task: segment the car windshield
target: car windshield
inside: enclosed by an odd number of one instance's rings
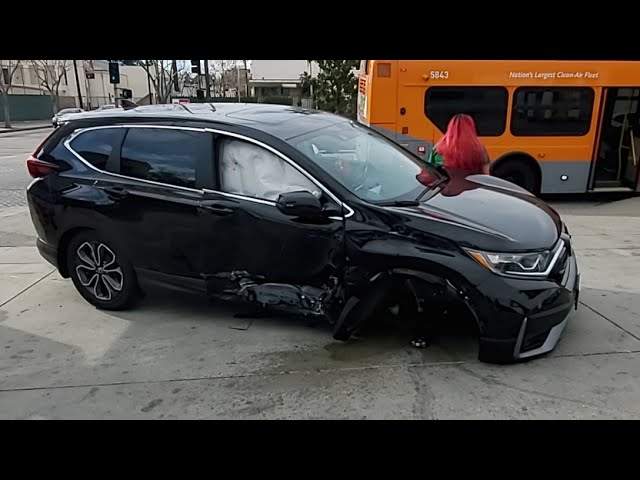
[[[415,200],[432,184],[444,177],[433,167],[408,153],[404,149],[372,130],[351,122],[346,122],[302,135],[289,140],[291,144],[310,158],[333,178],[363,200],[376,203],[388,203]]]

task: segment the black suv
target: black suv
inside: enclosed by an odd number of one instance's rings
[[[552,351],[563,332],[570,312],[577,307],[579,276],[570,237],[557,213],[541,200],[509,182],[485,175],[466,176],[451,170],[435,168],[369,128],[334,114],[274,105],[219,104],[203,110],[138,110],[93,112],[68,122],[52,133],[26,162],[34,180],[28,188],[28,201],[40,253],[74,283],[81,296],[100,309],[128,308],[150,283],[194,291],[229,300],[238,299],[328,319],[334,326],[334,338],[345,341],[379,310],[396,304],[426,319],[444,304],[457,303],[474,315],[480,334],[479,356],[481,361],[508,362]]]

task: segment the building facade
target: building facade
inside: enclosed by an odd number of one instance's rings
[[[305,72],[315,78],[319,70],[317,63],[304,60],[252,60],[251,65],[251,79],[249,83],[251,89],[252,95],[259,98],[264,97],[291,97],[295,99],[301,99],[302,95],[301,82],[300,77]]]

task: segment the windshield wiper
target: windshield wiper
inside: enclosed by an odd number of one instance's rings
[[[444,183],[448,180],[448,177],[441,177],[441,178],[427,185],[427,186],[423,192],[416,198],[416,201],[418,201],[422,198],[423,198],[426,193],[433,190],[438,187]]]
[[[402,200],[398,201],[382,202],[378,202],[375,204],[382,206],[389,206],[404,207],[417,206],[421,203],[420,202],[416,200]]]

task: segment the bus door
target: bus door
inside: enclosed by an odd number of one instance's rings
[[[637,191],[640,186],[640,114],[639,110],[640,94],[640,86],[630,88],[609,88],[604,90],[604,102],[599,144],[595,165],[594,182],[594,190],[610,188],[622,188]]]
[[[408,150],[415,154],[426,159],[430,153],[433,142],[440,137],[434,130],[427,118],[425,104],[425,96],[427,85],[422,76],[426,68],[420,64],[416,67],[417,62],[398,60],[397,85],[396,89],[397,101],[396,117],[397,121],[397,141]]]

